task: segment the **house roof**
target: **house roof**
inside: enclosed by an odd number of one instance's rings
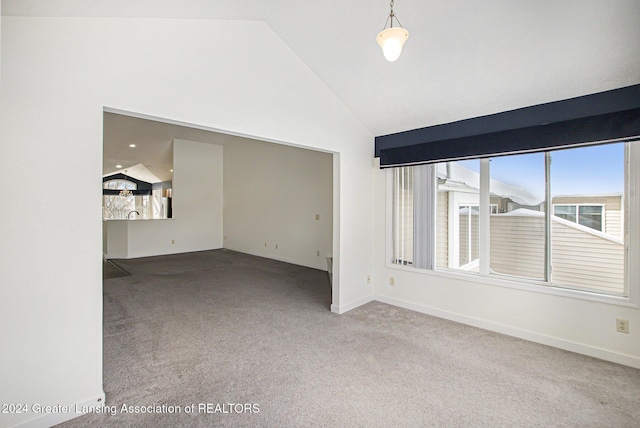
[[[340,2],[273,0],[243,0],[233,1],[211,0],[135,0],[100,2],[81,0],[2,0],[2,15],[35,16],[175,18],[180,19],[235,20],[256,20],[266,22],[283,41],[342,101],[363,123],[374,136],[414,129],[588,94],[640,83],[640,2],[619,0],[587,0],[511,2],[492,0],[477,2],[398,0],[394,8],[398,18],[410,35],[400,59],[393,63],[386,62],[374,38],[382,28],[389,12],[389,0],[355,0]]]
[[[584,198],[582,199],[596,198],[623,197],[623,192],[613,192],[611,193],[588,194],[572,194],[558,195],[554,195],[553,198]]]
[[[125,168],[118,169],[104,175],[102,177],[107,177],[122,174],[126,176],[132,177],[138,180],[149,183],[153,184],[158,183],[164,181],[155,175],[141,163]]]

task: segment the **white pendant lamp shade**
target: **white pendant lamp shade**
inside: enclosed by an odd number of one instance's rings
[[[409,35],[407,30],[401,27],[391,27],[380,32],[377,37],[377,42],[383,50],[383,55],[387,61],[392,62],[398,59],[402,51],[403,46]]]

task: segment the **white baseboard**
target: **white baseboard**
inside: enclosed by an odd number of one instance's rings
[[[86,411],[76,411],[85,408],[94,408],[104,406],[105,400],[105,394],[102,392],[94,397],[80,402],[65,406],[67,411],[64,409],[58,413],[42,413],[34,418],[19,423],[11,426],[11,428],[15,427],[26,428],[47,428],[62,423],[80,416],[87,413]],[[61,408],[64,406],[58,406]]]
[[[358,307],[375,300],[373,293],[360,299],[354,301],[348,304],[339,306],[332,304],[331,307],[331,312],[339,314],[343,314]]]
[[[324,271],[327,271],[326,259],[322,258],[316,262],[317,261],[312,262],[305,260],[296,259],[277,255],[270,253],[262,253],[259,251],[248,251],[243,249],[241,250],[225,246],[224,249],[225,249],[255,256],[279,261],[296,265],[301,266],[307,267]]]
[[[526,330],[519,329],[506,325],[480,319],[419,304],[388,296],[376,294],[374,300],[422,313],[503,334],[573,352],[616,363],[640,369],[640,358],[566,340]]]

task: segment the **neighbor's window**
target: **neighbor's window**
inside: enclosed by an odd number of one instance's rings
[[[554,205],[554,215],[569,221],[573,222],[577,222],[577,205]]]
[[[435,218],[431,218],[435,232],[435,242],[421,239],[419,226],[428,216],[416,216],[412,201],[420,199],[411,166],[395,169],[393,174],[393,263],[411,265],[416,243],[433,247],[430,253],[436,269],[474,272],[486,276],[507,276],[550,286],[588,290],[606,294],[625,295],[625,179],[629,166],[629,143],[616,143],[540,153],[503,156],[485,160],[448,162],[432,165],[436,178],[431,202]]]
[[[571,221],[599,231],[603,231],[603,220],[604,206],[600,205],[554,205],[554,215],[569,221]]]
[[[551,225],[551,283],[562,284],[577,288],[584,288],[608,293],[623,294],[625,275],[624,197],[625,187],[625,170],[629,167],[627,147],[624,143],[572,149],[554,152],[551,155],[550,182],[551,199],[555,212],[557,206],[569,208],[562,211],[575,210],[575,216],[554,215]]]

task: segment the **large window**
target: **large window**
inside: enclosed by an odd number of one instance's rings
[[[113,179],[108,181],[103,182],[103,189],[112,190],[119,190],[120,192],[116,194],[103,194],[103,219],[107,220],[116,219],[126,219],[128,214],[136,210],[135,198],[132,192],[133,191],[137,190],[137,184],[131,181],[122,179]]]
[[[148,186],[146,188],[133,181],[121,178],[115,178],[103,182],[103,220],[110,220],[166,219],[172,217],[170,208],[171,204],[171,182],[166,182],[153,184],[142,182]]]
[[[429,166],[435,179],[429,184],[434,191],[429,198],[431,209],[415,209],[415,202],[424,199],[422,178],[430,174],[415,174],[412,166],[395,169],[393,183],[393,263],[420,267],[413,263],[414,253],[423,252],[430,256],[435,270],[459,271],[492,277],[510,278],[551,287],[579,289],[602,294],[627,295],[626,274],[627,211],[629,162],[630,150],[637,150],[636,143],[615,143],[539,153],[502,156],[489,159],[440,163]],[[425,224],[432,225],[434,239],[423,239],[420,230],[429,231]]]

